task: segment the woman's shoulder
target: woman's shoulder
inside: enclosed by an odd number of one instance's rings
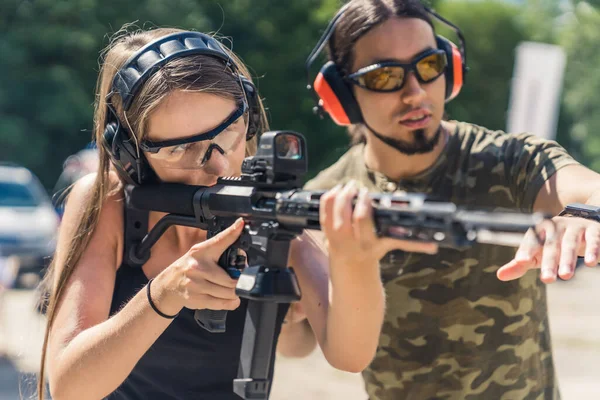
[[[106,218],[116,218],[122,220],[122,214],[124,203],[124,195],[123,186],[116,173],[111,171],[107,174],[107,178],[103,178],[101,174],[96,172],[88,174],[80,178],[74,185],[69,195],[66,206],[83,213],[88,208],[98,207],[99,214]]]
[[[123,246],[123,219],[124,199],[123,186],[116,173],[110,171],[105,178],[99,173],[91,173],[81,178],[73,185],[66,202],[65,211],[61,225],[61,230],[64,230],[67,237],[73,237],[80,234],[90,234],[89,245],[95,247],[95,242],[99,241],[104,243],[103,247],[110,245],[117,250],[118,265],[120,263]],[[86,232],[79,231],[83,225],[88,225],[90,229]]]

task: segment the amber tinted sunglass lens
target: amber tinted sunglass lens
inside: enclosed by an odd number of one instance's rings
[[[445,57],[441,54],[433,54],[424,58],[417,63],[416,68],[422,80],[426,82],[436,78],[443,72],[446,66],[446,62]]]
[[[404,78],[404,69],[401,67],[389,66],[391,67],[381,67],[368,72],[359,77],[359,83],[365,87],[372,90],[379,90],[383,91],[397,89],[402,85]]]

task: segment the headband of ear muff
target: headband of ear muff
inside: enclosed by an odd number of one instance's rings
[[[306,62],[306,68],[308,83],[307,88],[311,91],[316,102],[315,111],[322,116],[327,112],[336,124],[344,126],[363,122],[362,113],[353,93],[351,85],[344,79],[344,75],[334,61],[329,61],[322,66],[312,85],[310,83],[310,67],[325,46],[331,39],[339,20],[347,9],[348,2],[332,19],[318,43],[313,49]],[[460,47],[440,35],[436,35],[436,40],[438,47],[445,52],[448,62],[445,73],[446,83],[445,99],[447,103],[458,95],[463,86],[465,76],[468,70],[466,59],[466,43],[463,35],[459,28],[430,9],[425,7],[426,12],[450,27],[457,33],[460,41]]]
[[[167,35],[149,43],[134,53],[117,73],[113,80],[110,93],[107,97],[107,121],[103,137],[103,145],[109,154],[112,162],[120,176],[128,183],[138,185],[156,179],[155,175],[142,152],[138,148],[133,137],[121,123],[115,111],[110,102],[111,97],[117,95],[121,97],[124,111],[128,110],[137,94],[145,82],[164,65],[173,59],[193,55],[208,55],[222,60],[225,65],[229,67],[239,80],[246,97],[249,113],[248,127],[246,140],[251,140],[261,129],[261,109],[256,89],[250,80],[241,74],[237,65],[217,40],[206,34],[198,32],[186,31]]]

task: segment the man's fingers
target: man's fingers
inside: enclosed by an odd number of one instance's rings
[[[584,260],[586,265],[592,267],[597,265],[600,251],[600,230],[598,227],[598,223],[592,227],[588,227],[585,232],[584,236],[585,244],[585,251]]]
[[[333,188],[322,195],[320,199],[320,205],[319,218],[322,231],[328,236],[330,235],[332,229],[334,209],[333,210],[335,199],[337,194],[341,189],[342,185],[338,185]]]
[[[498,279],[505,281],[516,279],[521,277],[530,269],[538,268],[538,256],[540,255],[543,248],[540,242],[540,236],[543,241],[545,232],[542,226],[537,228],[541,230],[538,234],[534,229],[529,229],[524,236],[522,241],[515,255],[514,259],[500,268],[497,272]]]
[[[522,242],[517,251],[515,256],[515,260],[524,261],[529,261],[533,260],[538,253],[542,250],[542,244],[538,239],[538,234],[533,229],[529,229],[524,236]],[[540,233],[543,239],[545,233],[543,229]]]
[[[521,261],[514,259],[500,268],[497,272],[497,276],[499,280],[506,281],[513,280],[521,277],[530,269],[535,268],[535,261]]]
[[[362,188],[359,193],[354,211],[352,216],[353,222],[354,236],[359,240],[363,240],[368,242],[372,242],[376,240],[375,226],[373,220],[373,209],[367,188]]]
[[[355,181],[350,181],[341,191],[336,197],[335,200],[333,210],[333,228],[334,232],[348,235],[352,235],[352,199],[357,195],[358,191]]]
[[[550,224],[545,229],[545,238],[542,252],[541,269],[541,280],[546,283],[553,283],[557,278],[559,258],[561,252],[562,232],[559,231],[554,224]]]
[[[584,232],[583,227],[579,228],[567,229],[562,238],[560,253],[560,260],[558,268],[558,274],[561,279],[567,280],[571,278],[574,274],[576,262],[577,260],[578,250],[582,243]]]
[[[382,253],[384,254],[390,251],[395,250],[400,250],[408,252],[424,253],[429,254],[433,254],[437,253],[438,249],[438,245],[434,243],[428,243],[413,241],[397,239],[387,238],[383,238],[381,241],[383,249]]]

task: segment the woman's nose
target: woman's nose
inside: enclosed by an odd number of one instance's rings
[[[207,154],[208,158],[202,169],[208,174],[218,176],[223,176],[228,171],[229,167],[229,161],[227,155],[222,153],[216,149],[208,149],[212,153]]]

